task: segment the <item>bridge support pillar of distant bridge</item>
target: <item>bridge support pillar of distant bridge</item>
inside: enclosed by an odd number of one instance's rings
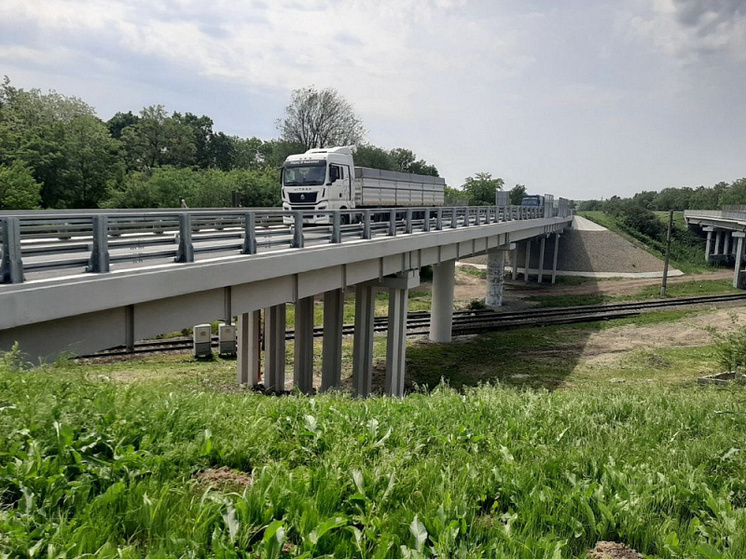
[[[707,232],[707,235],[705,249],[705,262],[709,262],[712,251],[713,231],[715,230],[711,227],[707,227],[703,229]]]
[[[538,273],[537,281],[540,285],[543,280],[544,267],[544,263],[546,243],[546,236],[542,236],[540,240],[540,249],[538,267]]]
[[[728,231],[725,232],[724,245],[724,254],[727,258],[731,255],[731,233]]]
[[[294,350],[294,387],[304,394],[311,394],[313,390],[313,358],[314,340],[313,336],[314,318],[314,297],[310,296],[298,300],[295,307]]]
[[[344,300],[345,295],[343,289],[336,289],[324,293],[324,312],[322,362],[322,373],[321,390],[325,391],[334,388],[339,388],[341,383],[342,351]]]
[[[531,251],[531,246],[532,242],[530,238],[525,241],[525,258],[524,277],[524,281],[526,284],[529,280],[530,261]]]
[[[260,333],[261,311],[257,310],[252,312],[240,314],[238,318],[237,339],[238,337],[237,370],[237,380],[239,384],[246,384],[252,386],[259,384],[260,366],[261,338]]]
[[[515,244],[511,243],[507,245],[488,250],[487,255],[487,292],[485,300],[485,306],[492,308],[501,307],[503,302],[504,282],[506,252],[515,250]]]
[[[737,243],[735,255],[733,286],[735,288],[741,287],[741,283],[740,279],[743,262],[744,250],[744,237],[746,237],[746,233],[742,232],[732,232],[733,237],[737,239]]]
[[[555,284],[556,280],[557,265],[558,261],[558,257],[560,234],[555,232],[554,237],[554,244],[553,261],[551,281],[552,284]]]
[[[447,343],[452,340],[452,324],[455,277],[455,260],[447,260],[433,266],[433,282],[429,339],[434,342]]]
[[[269,391],[279,392],[285,390],[285,341],[286,319],[286,304],[282,303],[269,308],[265,310],[265,388]]]

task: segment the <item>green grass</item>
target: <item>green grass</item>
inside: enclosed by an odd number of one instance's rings
[[[713,270],[713,267],[704,261],[704,249],[700,242],[696,241],[696,236],[688,230],[682,212],[674,212],[674,226],[671,245],[671,266],[680,270],[685,273],[700,273]],[[659,258],[665,258],[665,242],[661,243],[637,231],[630,230],[613,217],[601,211],[590,211],[588,212],[579,212],[580,215],[614,232]],[[657,217],[667,226],[668,222],[668,212],[656,212]]]
[[[648,300],[660,298],[660,284],[643,287],[635,293],[626,295],[587,294],[565,295],[541,295],[526,297],[528,301],[539,303],[539,307],[561,307],[591,305],[607,303]],[[740,293],[741,290],[733,288],[731,280],[694,280],[686,282],[669,283],[666,292],[666,298],[715,295]]]
[[[361,400],[342,393],[305,397],[267,397],[234,386],[235,361],[198,362],[187,355],[153,357],[128,363],[92,364],[61,363],[32,371],[16,370],[13,356],[0,360],[0,557],[410,557],[579,558],[599,540],[623,541],[649,557],[746,557],[746,392],[742,387],[704,388],[691,381],[717,362],[713,346],[627,351],[599,365],[580,357],[589,336],[608,330],[671,324],[694,315],[693,311],[648,314],[621,322],[524,329],[477,336],[452,344],[413,343],[408,350],[409,375],[427,388],[402,399],[377,397]],[[224,479],[204,475],[220,468]]]

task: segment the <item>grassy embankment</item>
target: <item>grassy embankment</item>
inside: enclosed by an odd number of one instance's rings
[[[159,357],[128,363],[75,365],[68,363],[24,373],[0,365],[0,556],[98,557],[430,557],[580,557],[599,539],[622,541],[653,557],[746,557],[746,452],[746,393],[740,388],[718,389],[699,387],[690,380],[717,365],[711,348],[671,348],[659,352],[636,351],[597,365],[574,354],[590,333],[616,327],[598,324],[494,333],[451,345],[415,344],[409,350],[409,370],[419,382],[430,383],[446,375],[455,386],[487,381],[501,384],[417,392],[404,399],[374,398],[359,401],[343,394],[303,397],[268,397],[233,388],[234,362],[195,362],[188,356]],[[661,313],[626,321],[627,329],[680,319],[686,313]]]
[[[715,269],[704,260],[704,241],[688,230],[684,217],[683,212],[674,212],[674,216],[671,245],[671,266],[687,273],[699,273]],[[665,255],[665,238],[661,241],[652,238],[639,231],[629,229],[620,220],[601,211],[592,211],[588,212],[579,212],[580,215],[624,237],[634,244],[646,250],[655,256],[662,259]],[[668,223],[668,212],[654,212],[658,219],[667,227]]]

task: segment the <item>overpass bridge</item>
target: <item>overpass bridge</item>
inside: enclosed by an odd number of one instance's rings
[[[438,342],[450,342],[455,261],[481,252],[489,255],[488,305],[501,304],[505,254],[519,243],[539,239],[542,253],[547,239],[553,235],[556,250],[560,232],[571,223],[570,207],[560,199],[559,207],[454,207],[330,212],[330,226],[304,226],[303,213],[253,210],[169,210],[69,212],[0,212],[2,251],[0,275],[0,351],[8,351],[16,341],[31,359],[51,358],[63,352],[90,353],[213,320],[238,321],[238,382],[256,385],[259,377],[260,312],[264,311],[264,383],[268,390],[284,390],[286,304],[295,304],[294,385],[306,394],[312,390],[314,297],[323,295],[324,319],[322,390],[339,386],[342,362],[342,322],[345,289],[354,286],[356,303],[353,348],[353,384],[356,395],[370,394],[373,368],[374,290],[386,289],[389,293],[386,394],[403,394],[408,290],[419,284],[419,269],[432,264],[434,271],[430,338]]]
[[[687,225],[701,228],[707,235],[705,250],[705,261],[734,262],[733,288],[746,288],[746,279],[743,268],[746,231],[746,208],[740,209],[728,209],[727,207],[723,210],[686,210],[684,214]]]

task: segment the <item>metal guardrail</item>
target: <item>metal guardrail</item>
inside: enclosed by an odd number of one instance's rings
[[[290,212],[278,210],[229,209],[189,210],[125,210],[6,212],[0,213],[0,242],[2,258],[0,262],[0,283],[13,284],[24,282],[27,273],[65,269],[73,269],[93,273],[108,273],[114,265],[166,258],[178,263],[194,262],[196,254],[218,255],[227,253],[252,255],[259,252],[327,243],[341,243],[351,240],[470,227],[506,221],[544,218],[545,207],[503,206],[457,206],[430,208],[410,208]],[[307,221],[327,220],[329,225],[308,225]]]

